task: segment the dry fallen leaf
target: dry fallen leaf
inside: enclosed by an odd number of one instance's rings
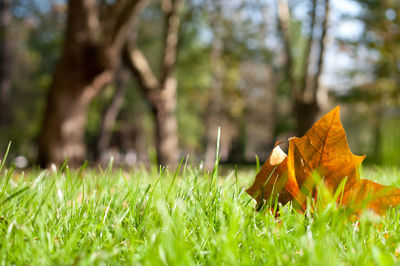
[[[289,175],[297,180],[299,187],[305,187],[308,193],[314,196],[315,192],[315,183],[311,174],[315,170],[324,180],[326,185],[331,191],[335,191],[345,176],[347,177],[346,184],[346,188],[356,183],[359,175],[358,169],[365,156],[357,156],[352,153],[348,145],[346,135],[339,118],[339,106],[334,109],[314,124],[310,130],[301,138],[294,137],[289,140],[289,154],[288,163]]]
[[[356,213],[366,208],[383,215],[389,207],[400,204],[400,189],[381,185],[369,180],[359,178],[359,168],[365,156],[354,155],[350,150],[344,130],[339,118],[340,107],[336,107],[314,124],[308,132],[301,138],[294,137],[289,140],[289,151],[287,156],[277,145],[273,150],[271,154],[256,177],[254,184],[247,190],[248,194],[255,198],[259,206],[273,199],[278,195],[278,203],[285,204],[292,201],[294,207],[299,210],[305,210],[307,196],[315,199],[318,194],[318,182],[323,182],[324,186],[332,195],[340,189],[341,196],[337,198],[338,203],[346,206]],[[323,180],[315,180],[317,175]]]
[[[292,178],[288,178],[287,156],[278,145],[272,150],[270,157],[266,161],[260,171],[257,175],[254,183],[251,187],[247,189],[247,193],[256,199],[258,207],[262,206],[264,202],[275,198],[279,193],[278,202],[284,205],[290,201],[294,200],[298,202],[303,202],[303,198],[296,199],[296,196],[299,197],[299,189],[296,180]]]
[[[347,206],[352,209],[356,213],[360,213],[361,210],[367,209],[371,210],[380,215],[384,215],[389,207],[393,207],[400,204],[400,189],[395,187],[385,186],[367,179],[360,179],[357,183],[348,189],[344,191],[342,200],[342,204]]]

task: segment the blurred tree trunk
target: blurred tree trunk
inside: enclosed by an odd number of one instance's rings
[[[10,122],[11,116],[10,94],[11,86],[11,81],[10,52],[10,43],[8,34],[8,30],[10,26],[11,20],[11,0],[1,0],[0,3],[0,127],[6,125]]]
[[[314,77],[310,77],[309,74],[311,58],[311,53],[314,41],[314,33],[316,22],[316,18],[317,0],[312,0],[311,19],[310,30],[310,34],[305,48],[305,52],[303,62],[303,66],[302,73],[300,77],[300,87],[295,93],[294,105],[294,109],[296,117],[297,127],[297,134],[300,136],[304,135],[306,132],[312,125],[315,121],[319,111],[319,107],[317,101],[318,81],[315,85],[315,80],[320,80],[319,79],[320,73],[316,74]],[[324,25],[323,32],[324,38],[326,35],[326,25]],[[321,46],[320,50],[323,54],[323,46]],[[319,67],[321,70],[322,62],[321,60]],[[310,81],[314,83],[311,86],[309,85]],[[325,21],[327,17],[327,12],[324,19]],[[324,42],[323,38],[320,39]],[[327,0],[325,4],[328,4]]]
[[[283,67],[285,75],[284,77],[292,90],[294,85],[295,81],[293,70],[293,59],[291,49],[292,42],[291,31],[290,22],[291,24],[291,19],[290,12],[287,0],[278,0],[278,27],[283,43]]]
[[[329,13],[329,0],[325,0],[324,6],[324,10],[325,10],[321,27],[322,27],[322,31],[320,35],[318,41],[319,49],[317,57],[316,68],[315,72],[310,76],[310,86],[305,85],[305,88],[302,94],[295,98],[295,111],[297,115],[297,127],[298,135],[300,136],[304,135],[309,128],[313,125],[317,118],[320,107],[318,102],[317,95],[320,85],[320,78],[322,73],[324,58],[325,47],[327,39],[327,33]],[[313,0],[313,20],[312,24],[314,24],[315,15],[316,11],[316,0]],[[308,71],[303,77],[304,79],[308,79]],[[305,69],[308,70],[308,64]],[[312,30],[312,34],[314,30]]]
[[[153,106],[152,110],[156,120],[157,151],[158,165],[165,165],[176,166],[179,158],[178,135],[177,119],[176,112],[176,93],[177,87],[176,80],[170,80],[170,84],[165,84],[159,97],[149,97],[149,99],[153,99]]]
[[[116,90],[109,104],[103,112],[99,133],[96,144],[95,153],[95,160],[101,159],[101,156],[109,147],[112,135],[112,130],[114,126],[125,96],[127,89],[128,73],[125,68],[121,68],[116,75],[116,83],[115,81]]]
[[[68,13],[67,26],[63,50],[49,90],[44,118],[40,136],[39,145],[38,164],[43,167],[47,167],[53,163],[60,165],[65,159],[69,159],[70,165],[76,166],[82,163],[86,154],[84,139],[87,111],[91,102],[104,86],[112,80],[113,73],[118,64],[119,53],[126,38],[132,19],[139,14],[143,0],[119,0],[111,4],[104,4],[100,6],[95,0],[69,0],[68,5]]]
[[[317,95],[320,88],[319,83],[323,67],[325,47],[327,39],[327,34],[329,14],[330,9],[329,6],[330,0],[323,0],[324,12],[320,24],[321,32],[320,36],[315,37],[315,29],[317,25],[317,18],[318,0],[312,0],[310,31],[310,35],[305,49],[303,65],[303,70],[298,81],[293,72],[293,60],[291,52],[293,43],[291,38],[290,29],[290,11],[286,0],[278,0],[279,5],[278,20],[280,27],[284,45],[286,77],[293,92],[294,104],[293,110],[296,118],[297,126],[297,135],[301,136],[305,134],[308,129],[313,125],[318,115],[320,108]],[[312,55],[312,47],[318,44],[318,52],[316,56],[316,61],[314,65],[314,69],[310,70]]]
[[[177,82],[174,73],[176,63],[178,43],[178,37],[180,21],[180,11],[183,1],[181,0],[162,0],[162,9],[165,16],[165,31],[163,53],[161,65],[161,78],[156,77],[142,52],[138,48],[134,40],[128,44],[124,58],[130,67],[151,107],[156,126],[156,143],[157,159],[159,164],[164,166],[169,165],[173,167],[177,165],[179,156],[178,135],[178,126],[176,113],[177,99]]]

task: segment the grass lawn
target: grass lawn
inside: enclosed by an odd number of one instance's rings
[[[400,214],[398,209],[391,209],[385,219],[366,214],[357,221],[351,219],[345,210],[330,205],[312,215],[303,215],[291,210],[290,206],[281,207],[279,219],[267,211],[254,212],[254,203],[244,190],[253,180],[256,172],[234,172],[212,176],[195,167],[183,167],[178,175],[167,173],[160,174],[156,171],[137,170],[130,172],[110,168],[103,170],[70,171],[66,168],[58,173],[34,171],[28,173],[14,172],[10,169],[2,169],[0,176],[0,265],[15,264],[19,265],[70,264],[78,265],[93,264],[133,264],[156,265],[164,264],[251,265],[267,264],[272,265],[304,264],[325,265],[351,264],[368,265],[399,263],[400,249]],[[367,169],[361,175],[385,184],[400,186],[400,172],[395,169]]]

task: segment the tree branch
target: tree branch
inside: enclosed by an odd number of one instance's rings
[[[67,32],[67,36],[66,40],[76,43],[89,42],[93,43],[97,42],[97,38],[99,37],[99,30],[98,7],[94,0],[70,0],[68,6],[69,11],[68,14]],[[70,47],[69,45],[66,46]]]
[[[126,63],[129,67],[136,77],[142,90],[146,91],[159,89],[160,85],[158,80],[152,71],[150,66],[147,60],[142,52],[138,49],[132,45],[130,47],[127,45],[124,50],[123,57]]]
[[[168,79],[173,75],[174,69],[176,63],[178,43],[178,37],[180,22],[180,11],[183,1],[181,0],[162,0],[162,8],[165,14],[166,23],[166,27],[164,41],[164,48],[162,62],[162,68],[161,83],[167,82]]]
[[[286,0],[278,0],[278,25],[280,29],[283,41],[284,53],[285,58],[284,59],[284,64],[286,72],[286,76],[292,89],[294,89],[294,85],[293,64],[293,60],[291,52],[291,45],[290,47],[291,42],[290,21],[290,12],[288,4]],[[296,91],[293,92],[296,93]]]
[[[310,29],[310,34],[306,44],[305,50],[304,54],[303,71],[301,75],[300,88],[299,94],[304,94],[305,90],[306,92],[307,84],[309,67],[311,59],[311,49],[313,44],[314,36],[314,30],[315,28],[316,16],[317,0],[312,0],[311,20]]]
[[[120,0],[115,4],[120,3],[121,7],[118,7],[116,11],[117,13],[115,22],[113,24],[113,28],[111,32],[111,44],[118,48],[122,47],[127,36],[129,31],[133,27],[137,26],[132,24],[137,24],[141,11],[146,7],[150,0],[132,0],[124,1]]]
[[[330,0],[325,0],[325,11],[324,18],[322,24],[322,31],[321,36],[319,40],[319,47],[320,45],[319,53],[317,59],[317,63],[316,67],[317,67],[315,75],[313,79],[313,81],[311,89],[314,99],[316,99],[317,93],[319,86],[319,82],[322,71],[323,66],[324,58],[325,47],[327,39],[327,34],[329,15],[330,8],[329,5]]]
[[[112,135],[112,130],[123,103],[124,99],[127,89],[126,83],[129,77],[126,69],[120,69],[115,84],[116,88],[112,98],[108,106],[104,110],[102,115],[102,119],[96,145],[95,156],[97,160],[101,158],[101,153],[105,151],[109,146]]]
[[[113,3],[108,3],[107,0],[101,0],[100,6],[101,5],[100,19],[103,23],[103,24],[104,29],[108,28],[105,32],[109,33],[110,31],[111,33],[110,28],[112,28],[115,23],[116,19],[115,19],[121,11],[127,0],[117,0]]]

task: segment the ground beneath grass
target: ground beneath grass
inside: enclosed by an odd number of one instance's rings
[[[0,176],[0,265],[15,264],[19,265],[72,264],[76,265],[95,264],[132,264],[155,265],[165,264],[252,265],[268,264],[273,265],[302,264],[327,265],[349,264],[370,265],[399,263],[400,247],[400,214],[398,209],[391,209],[386,217],[380,218],[367,213],[357,220],[352,219],[346,211],[332,204],[312,215],[299,214],[287,206],[280,209],[278,219],[268,211],[254,212],[254,203],[243,189],[254,180],[255,171],[235,172],[219,175],[205,172],[195,167],[183,167],[177,175],[173,173],[142,170],[128,172],[109,168],[103,171],[97,170],[70,171],[66,168],[58,172],[32,171],[28,173],[14,172],[10,169],[3,169]],[[362,176],[389,185],[400,186],[400,172],[396,169],[384,169],[375,168],[363,171]]]

